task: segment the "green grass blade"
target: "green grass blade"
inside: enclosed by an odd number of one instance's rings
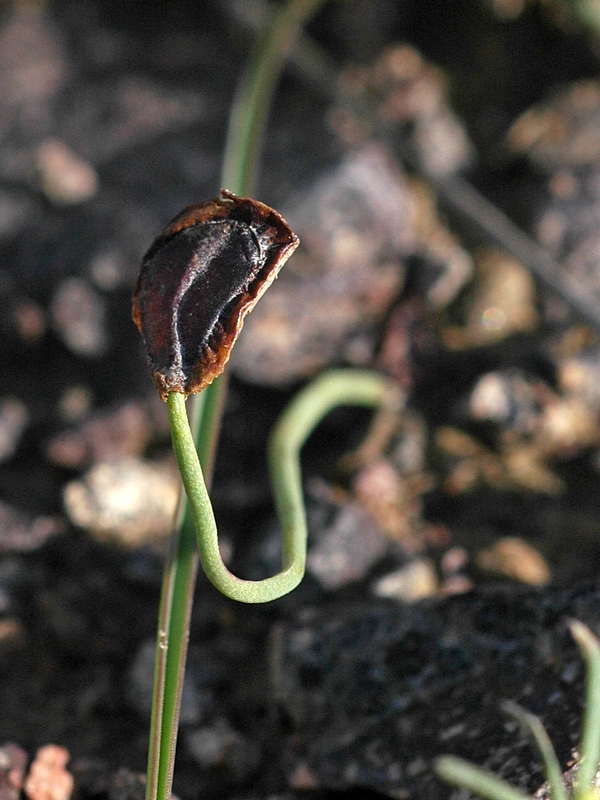
[[[510,784],[487,771],[464,760],[453,756],[441,756],[434,761],[434,769],[437,775],[449,784],[466,789],[487,800],[530,800],[527,795],[514,788]]]
[[[241,195],[251,194],[255,187],[261,149],[274,90],[284,63],[307,20],[324,4],[325,0],[291,0],[277,11],[271,24],[257,47],[256,53],[238,86],[230,114],[222,176],[222,187]]]
[[[586,665],[586,683],[585,706],[582,724],[581,740],[579,748],[580,762],[576,783],[577,795],[581,796],[591,789],[600,762],[600,642],[588,627],[578,621],[571,621],[570,626],[571,633],[577,644]]]
[[[535,742],[542,758],[546,780],[549,785],[551,800],[567,800],[567,796],[562,771],[552,744],[548,735],[539,718],[512,702],[507,702],[502,705],[504,710],[516,719],[524,730],[531,735]]]

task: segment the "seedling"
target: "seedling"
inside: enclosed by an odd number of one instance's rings
[[[247,313],[251,310],[299,242],[277,211],[249,198],[272,94],[280,69],[304,22],[323,0],[290,0],[278,11],[241,83],[230,116],[222,182],[227,189],[215,201],[191,206],[174,219],[146,254],[134,298],[134,319],[145,341],[152,376],[162,398],[166,400],[175,451],[184,486],[164,573],[159,614],[146,795],[147,800],[168,800],[170,795],[191,610],[198,555],[211,582],[228,597],[248,603],[269,602],[291,591],[303,578],[306,550],[306,526],[299,457],[303,443],[325,415],[337,405],[379,406],[385,402],[390,390],[388,380],[374,373],[341,369],[321,376],[296,397],[279,421],[271,439],[269,458],[275,501],[283,532],[282,571],[262,581],[247,581],[234,576],[223,563],[219,550],[216,525],[208,492],[225,390],[222,372]],[[188,395],[193,394],[189,424],[185,401]]]
[[[556,753],[539,718],[514,703],[506,703],[503,708],[519,722],[524,731],[530,734],[540,753],[551,800],[597,800],[600,794],[596,781],[596,774],[600,765],[600,642],[585,624],[572,620],[570,629],[586,665],[586,695],[576,776],[572,791],[566,786]],[[436,773],[445,781],[489,800],[531,800],[525,794],[486,770],[462,759],[450,756],[444,756],[436,759],[434,766]]]

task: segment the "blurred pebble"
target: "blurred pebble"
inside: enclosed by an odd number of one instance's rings
[[[533,107],[522,114],[511,127],[508,136],[508,144],[516,153],[525,154],[536,164],[544,169],[560,167],[574,167],[597,163],[600,153],[600,82],[596,80],[580,80],[556,91],[548,102]]]
[[[524,374],[517,370],[507,370],[486,373],[480,377],[473,388],[469,400],[469,416],[476,421],[489,421],[522,433],[532,434],[540,415],[540,381]]]
[[[427,475],[419,475],[404,477],[399,474],[389,460],[381,458],[359,471],[353,482],[353,495],[360,504],[365,507],[384,533],[394,540],[400,541],[410,550],[420,549],[422,545],[422,508],[421,495],[432,485]]]
[[[18,233],[20,229],[26,226],[27,222],[36,216],[36,211],[35,204],[29,194],[23,191],[8,191],[3,188],[0,191],[0,238],[6,238],[14,236]]]
[[[95,414],[75,429],[63,432],[50,440],[46,447],[46,455],[49,460],[64,467],[71,468],[78,468],[93,462],[117,460],[141,455],[152,437],[152,428],[149,416],[140,403],[133,400],[115,409]],[[86,401],[90,400],[85,394],[81,397],[82,387],[75,387],[70,391],[78,393],[69,397],[71,412],[78,400]]]
[[[450,426],[442,426],[435,431],[436,446],[448,457],[448,473],[444,481],[444,490],[454,495],[471,491],[482,482],[500,490],[523,489],[554,495],[560,493],[565,489],[561,479],[551,471],[546,462],[550,455],[555,455],[559,452],[553,447],[543,446],[539,428],[535,440],[525,437],[506,436],[502,441],[500,454],[493,452],[482,445],[478,440],[464,432]],[[567,451],[563,448],[560,453],[567,456]]]
[[[504,488],[506,483],[505,470],[499,457],[487,449],[473,437],[457,428],[450,426],[441,426],[436,429],[434,436],[435,445],[448,460],[448,473],[444,481],[444,488],[451,495],[461,494],[473,490],[481,480],[499,488]]]
[[[36,4],[18,3],[8,9],[0,32],[0,73],[3,77],[0,89],[0,131],[5,132],[7,126],[17,124],[27,139],[34,133],[38,133],[41,124],[47,124],[50,117],[49,105],[58,91],[64,86],[68,71],[60,35],[52,23],[50,14]]]
[[[113,290],[123,283],[124,278],[127,274],[125,267],[123,255],[119,251],[111,250],[105,250],[94,255],[89,264],[89,272],[90,276],[98,288],[104,291],[109,291]]]
[[[561,494],[565,488],[564,482],[545,464],[546,454],[541,451],[537,442],[530,443],[524,440],[516,442],[509,442],[502,450],[502,463],[506,471],[506,476],[509,482],[520,488],[551,495]]]
[[[568,357],[558,362],[558,382],[563,391],[580,395],[586,402],[596,410],[600,409],[600,354],[598,350],[584,354]]]
[[[0,553],[11,552],[27,552],[39,548],[50,538],[58,534],[64,529],[64,525],[58,518],[45,516],[32,517],[0,501]]]
[[[388,131],[393,124],[397,129],[406,128],[411,131],[412,142],[428,172],[437,176],[446,175],[466,166],[471,161],[473,150],[464,127],[448,106],[446,83],[439,69],[429,63],[411,45],[399,44],[387,48],[375,62],[368,66],[353,66],[342,73],[340,83],[340,105],[330,115],[331,125],[346,144],[353,146],[369,137],[382,126]]]
[[[29,414],[24,403],[13,397],[0,398],[0,463],[9,460],[15,452],[22,434],[27,426],[29,421]]]
[[[473,292],[470,298],[465,327],[461,329],[450,328],[444,331],[444,339],[450,347],[478,346],[501,340],[516,333],[531,332],[537,325],[536,294],[535,285],[529,271],[519,262],[501,251],[487,251],[478,257],[476,267],[478,278],[474,285]]]
[[[29,772],[24,784],[24,791],[29,800],[69,800],[73,791],[73,776],[65,768],[70,758],[69,752],[64,748],[54,745],[46,745],[38,750],[35,759],[31,765]]]
[[[222,717],[215,720],[212,725],[199,728],[185,733],[185,742],[187,751],[202,768],[218,768],[226,773],[230,779],[240,782],[247,780],[259,766],[261,754],[258,743],[249,739],[231,727],[230,723]]]
[[[467,552],[463,547],[455,546],[447,550],[442,557],[440,565],[441,571],[446,577],[457,573],[465,567],[469,561],[469,557]]]
[[[126,695],[129,703],[144,719],[148,719],[151,713],[154,675],[156,644],[155,639],[150,639],[141,643],[127,672]],[[184,677],[180,717],[180,725],[198,725],[202,718],[207,701],[196,688],[188,670]]]
[[[100,357],[105,351],[108,345],[105,318],[106,311],[105,302],[102,296],[92,288],[86,280],[76,277],[71,277],[60,284],[51,301],[50,311],[54,329],[67,346],[77,355],[92,357]]]
[[[35,345],[41,340],[46,331],[46,321],[44,309],[36,302],[28,298],[23,298],[16,302],[12,311],[13,320],[17,331],[22,340],[30,345]]]
[[[533,585],[544,585],[550,582],[551,578],[550,570],[543,558],[537,550],[518,537],[505,537],[500,539],[491,546],[479,552],[476,557],[477,566],[482,570]]]
[[[598,445],[600,441],[600,431],[598,415],[597,411],[590,408],[583,398],[577,395],[567,395],[562,397],[556,396],[545,405],[540,420],[539,440],[540,446],[546,454],[552,454],[561,457],[574,455],[582,449]]]
[[[4,800],[18,800],[23,787],[28,756],[24,750],[15,744],[11,743],[5,743],[0,748],[0,797]]]
[[[83,480],[69,483],[64,490],[64,500],[67,514],[74,524],[87,530],[100,541],[114,541],[126,547],[134,548],[167,536],[172,528],[174,515],[179,493],[179,484],[175,472],[164,466],[130,458],[109,462],[99,462],[90,469]]]
[[[57,405],[57,410],[60,417],[64,422],[73,423],[80,421],[89,413],[93,402],[93,396],[91,390],[87,387],[83,385],[75,385],[66,389],[60,398]]]
[[[312,537],[307,559],[307,569],[319,582],[324,589],[332,591],[362,578],[374,564],[384,556],[389,547],[389,541],[371,516],[357,503],[349,502],[340,506],[332,519],[327,526],[318,530]]]
[[[401,569],[384,576],[376,581],[372,587],[373,594],[379,597],[388,598],[406,602],[413,602],[436,594],[438,583],[435,567],[432,561],[428,559],[418,559],[411,562]]]
[[[94,197],[98,189],[98,176],[92,165],[68,147],[66,143],[58,139],[48,138],[39,145],[34,155],[36,172],[40,187],[47,198],[52,202],[58,205],[72,205],[86,201]]]

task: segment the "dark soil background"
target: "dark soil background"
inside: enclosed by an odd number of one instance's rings
[[[233,366],[213,489],[216,514],[234,570],[252,578],[276,569],[277,534],[264,457],[267,434],[287,401],[313,374],[328,366],[367,366],[388,373],[407,396],[409,411],[373,461],[349,473],[338,462],[368,435],[370,413],[348,409],[334,412],[305,448],[305,471],[315,560],[298,592],[266,607],[244,607],[225,600],[199,575],[174,791],[182,798],[445,797],[449,792],[431,775],[430,757],[450,750],[478,760],[532,791],[541,782],[534,756],[497,710],[500,696],[513,697],[543,716],[566,766],[577,737],[583,674],[564,621],[576,615],[600,631],[600,607],[595,582],[600,564],[600,391],[600,350],[594,326],[529,275],[515,305],[534,309],[535,320],[487,338],[476,321],[478,292],[490,275],[480,264],[443,303],[432,304],[427,289],[456,262],[497,246],[451,205],[456,168],[525,230],[567,262],[588,298],[599,297],[598,187],[600,96],[600,36],[570,3],[352,0],[327,5],[307,28],[315,55],[286,69],[275,99],[256,196],[304,225],[310,241],[326,179],[344,185],[343,171],[361,147],[374,147],[363,163],[366,184],[377,174],[414,199],[405,171],[427,185],[427,169],[402,162],[431,91],[471,143],[470,156],[440,178],[451,189],[436,218],[394,251],[395,279],[369,277],[369,264],[348,282],[348,322],[315,342],[286,345],[285,334],[273,334],[265,296],[266,335],[280,347],[272,360],[250,334]],[[48,742],[68,748],[77,797],[138,797],[143,792],[155,628],[164,544],[174,489],[166,414],[151,383],[138,333],[131,321],[131,294],[142,255],[167,222],[187,204],[217,196],[228,112],[238,78],[267,5],[222,0],[133,3],[62,0],[40,4],[22,1],[0,5],[0,742],[14,742],[30,756]],[[425,74],[414,115],[378,123],[365,76],[389,46],[405,42],[422,55]],[[520,114],[580,80],[586,89],[572,101],[556,99],[554,125],[520,148],[506,136]],[[310,292],[310,263],[281,294],[290,312],[289,330],[322,330]],[[477,381],[491,374],[509,412],[479,417],[468,409]],[[434,584],[392,596],[376,585],[416,562]],[[503,536],[517,541],[519,569],[480,556]],[[391,199],[383,226],[388,242],[403,224]],[[389,481],[399,486],[387,522],[381,517]],[[338,294],[323,301],[330,310],[346,301]],[[373,178],[372,196],[388,196]],[[327,578],[333,562],[341,577]]]

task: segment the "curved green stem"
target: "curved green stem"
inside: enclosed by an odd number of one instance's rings
[[[320,421],[334,408],[341,405],[376,407],[383,404],[391,391],[389,381],[378,374],[354,370],[337,370],[323,375],[308,386],[292,401],[278,422],[272,434],[269,451],[271,477],[277,510],[283,531],[282,569],[278,574],[260,581],[243,580],[232,574],[223,563],[219,549],[217,527],[187,417],[184,395],[170,392],[167,402],[175,452],[195,526],[201,563],[208,577],[216,588],[231,599],[248,603],[265,603],[276,599],[292,591],[302,579],[305,568],[307,531],[301,480],[300,449]]]
[[[146,793],[146,800],[167,800],[171,794],[181,695],[198,558],[192,514],[186,496],[182,493],[176,524],[166,557],[159,612]],[[248,196],[254,192],[253,177],[274,88],[280,69],[302,26],[318,4],[315,0],[288,0],[278,12],[255,52],[235,98],[230,118],[221,183],[236,194]],[[200,461],[209,485],[226,388],[226,377],[221,376],[191,401],[192,428]]]

